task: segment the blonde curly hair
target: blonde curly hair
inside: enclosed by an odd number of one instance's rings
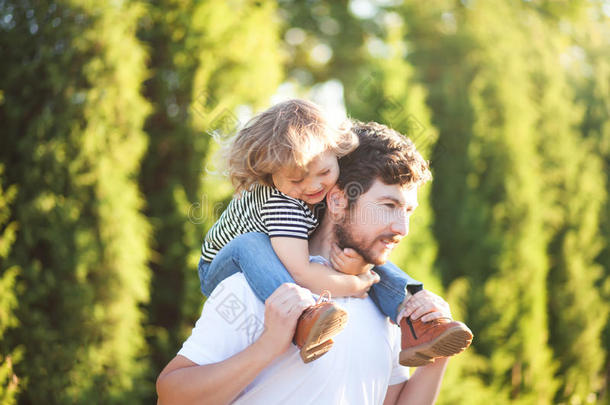
[[[230,143],[228,153],[228,171],[236,193],[247,190],[255,183],[273,186],[272,174],[284,167],[289,170],[303,169],[319,154],[330,150],[339,158],[348,154],[358,146],[358,138],[351,130],[349,120],[337,127],[331,125],[319,106],[309,101],[298,99],[292,99],[273,106],[252,118]]]

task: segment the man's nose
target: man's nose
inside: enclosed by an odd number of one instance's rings
[[[392,223],[391,227],[391,231],[396,234],[398,235],[405,236],[408,234],[409,230],[409,218],[408,216],[403,214],[404,215],[398,215]]]

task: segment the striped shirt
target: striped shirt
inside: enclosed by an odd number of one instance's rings
[[[317,228],[318,220],[304,201],[287,196],[275,188],[256,184],[251,190],[242,192],[241,197],[232,199],[227,208],[206,235],[202,247],[202,256],[204,261],[211,262],[215,256],[226,244],[239,235],[250,232],[260,232],[265,233],[271,237],[288,237],[306,239]]]

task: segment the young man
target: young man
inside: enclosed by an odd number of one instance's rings
[[[400,330],[381,314],[370,298],[341,298],[336,300],[349,314],[348,325],[335,339],[333,349],[313,363],[304,364],[296,347],[291,344],[297,320],[303,309],[312,305],[311,292],[293,284],[284,284],[274,292],[264,305],[257,300],[242,274],[235,274],[222,282],[205,304],[201,317],[177,356],[163,370],[156,382],[160,404],[216,403],[273,404],[295,403],[362,404],[431,404],[436,399],[448,358],[423,358],[422,365],[409,379],[408,368],[398,365],[401,346]],[[310,240],[311,259],[327,264],[333,246],[351,247],[372,264],[384,263],[395,246],[408,232],[409,217],[417,206],[417,187],[429,178],[428,167],[411,142],[382,124],[357,124],[354,130],[360,137],[360,147],[341,162],[341,173],[338,183],[327,195],[327,210],[319,228]],[[412,296],[405,309],[405,316],[412,324],[413,338],[430,335],[434,340],[455,325],[451,320],[448,305],[438,296],[424,290]]]

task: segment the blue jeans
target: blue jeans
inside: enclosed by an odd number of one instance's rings
[[[296,283],[273,250],[269,237],[263,233],[251,232],[238,236],[221,249],[211,263],[200,260],[198,270],[202,293],[209,296],[217,285],[226,278],[238,272],[242,272],[256,296],[263,302],[282,284],[287,282]],[[368,294],[384,314],[396,322],[397,310],[406,297],[407,288],[412,293],[419,291],[423,284],[411,278],[393,264],[389,262],[381,266],[377,266],[373,269],[380,275],[380,282],[373,285]]]

